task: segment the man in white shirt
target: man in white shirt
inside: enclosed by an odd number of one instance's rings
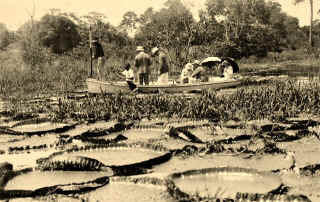
[[[126,80],[127,81],[133,81],[134,79],[134,74],[133,69],[132,69],[130,64],[128,62],[124,68],[126,69],[121,73],[125,76]]]
[[[134,81],[134,74],[133,69],[132,69],[130,64],[128,62],[125,67],[125,69],[122,73],[125,77],[127,83],[130,89],[131,90],[137,89],[136,88],[136,86],[133,81]]]

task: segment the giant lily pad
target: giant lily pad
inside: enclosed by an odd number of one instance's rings
[[[53,132],[64,132],[71,129],[75,127],[76,124],[60,123],[50,122],[46,120],[48,119],[33,119],[35,120],[27,121],[22,123],[16,124],[10,128],[12,130],[18,133],[33,135],[34,134],[43,134]]]
[[[150,202],[171,202],[175,201],[167,192],[167,188],[166,188],[164,180],[162,180],[155,178],[142,177],[138,178],[123,177],[119,178],[111,177],[108,185],[89,193],[88,193],[81,197],[88,198],[88,201],[103,201],[108,202],[108,201],[112,202],[117,201],[129,201]]]
[[[163,163],[167,161],[171,158],[171,153],[166,151],[162,148],[153,147],[152,145],[142,144],[115,144],[115,145],[103,147],[90,146],[68,150],[65,152],[58,152],[51,155],[47,158],[37,160],[41,164],[46,164],[46,162],[57,162],[57,158],[59,162],[68,161],[71,159],[75,159],[79,157],[84,158],[91,159],[99,162],[105,167],[112,167],[116,175],[123,175],[128,170],[128,174],[135,170],[138,170],[140,168],[150,168],[155,165]],[[69,168],[67,164],[63,163],[64,164]]]
[[[179,189],[184,192],[190,195],[194,195],[198,194],[202,197],[214,197],[218,195],[220,199],[221,198],[235,198],[238,192],[243,193],[258,193],[262,194],[273,190],[277,188],[281,185],[281,180],[276,176],[258,171],[254,169],[241,168],[227,167],[219,167],[215,168],[209,168],[198,170],[191,170],[180,173],[173,173],[170,177]]]
[[[109,179],[104,172],[79,172],[57,171],[44,172],[34,171],[24,173],[15,177],[8,182],[4,190],[0,194],[0,199],[19,198],[24,197],[28,197],[45,196],[51,194],[72,194],[85,192],[90,191],[105,185],[109,182]]]

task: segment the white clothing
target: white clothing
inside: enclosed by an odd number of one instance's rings
[[[125,76],[126,80],[133,80],[134,78],[134,73],[132,69],[128,69],[130,70],[126,70],[121,73]]]
[[[158,83],[163,84],[167,84],[169,81],[168,76],[169,78],[169,73],[168,72],[166,73],[160,74],[158,78]]]
[[[225,79],[232,79],[233,75],[233,69],[231,65],[230,65],[226,67],[225,66],[223,74]]]
[[[194,67],[193,66],[191,63],[187,63],[183,69],[180,76],[181,83],[184,83],[185,78],[186,79],[190,80],[193,70]]]

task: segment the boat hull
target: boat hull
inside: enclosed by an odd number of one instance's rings
[[[239,80],[227,80],[223,81],[220,81],[191,84],[165,84],[151,85],[145,86],[137,85],[137,87],[141,93],[156,93],[160,92],[171,93],[177,93],[195,91],[200,91],[208,89],[218,89],[238,86],[242,82]],[[99,94],[100,93],[128,93],[132,91],[127,84],[128,83],[123,82],[115,83],[111,82],[101,81],[94,79],[88,78],[86,81],[89,93]]]

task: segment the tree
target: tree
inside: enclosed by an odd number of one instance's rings
[[[145,25],[151,22],[152,18],[152,17],[155,13],[152,7],[150,7],[138,18],[140,18],[139,21],[141,25]]]
[[[260,57],[266,56],[269,51],[275,51],[279,52],[288,47],[293,48],[297,48],[294,40],[301,36],[302,33],[298,26],[296,18],[290,18],[286,13],[282,12],[281,5],[275,1],[257,0],[206,0],[206,8],[203,12],[200,22],[205,24],[209,29],[206,31],[211,34],[211,29],[215,29],[217,38],[209,37],[205,38],[213,40],[210,44],[220,44],[220,48],[215,48],[217,56],[218,55],[232,54],[226,56],[237,57],[248,57],[252,55]]]
[[[310,20],[309,35],[309,44],[312,48],[313,44],[312,34],[313,24],[313,0],[309,0],[310,10]],[[306,1],[304,0],[294,0],[294,4],[296,4]]]
[[[48,14],[43,17],[39,23],[39,33],[40,43],[46,47],[50,48],[53,53],[62,53],[71,49],[78,44],[80,40],[80,36],[77,30],[77,26],[71,20],[66,17],[58,15],[52,15]]]
[[[185,61],[188,56],[188,50],[191,46],[195,36],[196,31],[196,25],[192,15],[191,11],[186,8],[180,0],[169,0],[165,2],[165,7],[160,10],[156,12],[149,8],[141,17],[141,25],[135,37],[136,42],[150,48],[153,46],[160,46],[172,50],[174,56],[177,60],[172,62],[178,65],[185,62]],[[184,52],[187,55],[183,55]]]
[[[139,18],[136,13],[132,11],[127,11],[123,16],[123,18],[120,24],[120,28],[124,29],[128,34],[134,34],[137,28],[139,22]]]
[[[10,34],[5,24],[1,23],[0,24],[0,51],[2,48],[2,50],[6,48],[10,43]]]

